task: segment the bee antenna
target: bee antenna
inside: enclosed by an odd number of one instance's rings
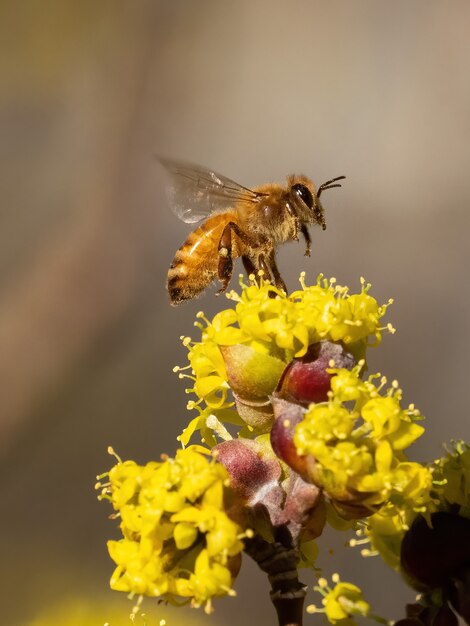
[[[337,183],[338,184],[333,184],[331,183],[336,183],[336,181],[342,180],[346,178],[345,176],[339,176],[325,182],[318,188],[317,197],[318,199],[323,191],[337,187],[341,187],[341,184]]]

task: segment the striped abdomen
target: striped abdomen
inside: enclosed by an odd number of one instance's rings
[[[219,257],[218,252],[218,246],[224,228],[228,222],[236,220],[236,214],[233,210],[210,216],[195,230],[189,236],[185,242],[176,253],[168,272],[167,287],[172,304],[176,305],[185,300],[193,298],[200,294],[211,282],[217,278]],[[236,258],[236,243],[234,241],[233,258]]]

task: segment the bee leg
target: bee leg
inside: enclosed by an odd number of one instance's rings
[[[271,268],[263,255],[261,254],[258,259],[259,268],[263,273],[263,278],[268,279],[271,283],[273,282]],[[268,294],[271,299],[277,296],[276,292],[269,290]],[[260,280],[257,282],[259,283],[262,281]]]
[[[292,240],[297,241],[299,241],[299,235],[298,237],[299,227],[299,219],[296,212],[294,210],[288,202],[286,205],[287,213],[293,218],[294,222],[294,231],[292,236]]]
[[[257,284],[259,285],[260,281],[256,267],[252,260],[248,256],[243,256],[242,259],[245,269],[247,273],[248,277],[253,276]],[[271,280],[271,272],[262,254],[258,260],[259,269],[263,271],[264,276]],[[275,292],[270,290],[269,295],[271,297],[275,297]]]
[[[283,291],[287,294],[288,293],[286,285],[281,276],[278,268],[276,263],[274,253],[272,253],[269,260],[270,266],[271,271],[273,276],[275,285],[278,289]]]
[[[255,247],[258,245],[249,236],[245,234],[239,226],[234,222],[229,222],[225,227],[220,238],[218,246],[219,261],[218,266],[218,275],[219,279],[222,283],[222,287],[216,294],[223,293],[226,289],[231,278],[233,269],[232,248],[232,230],[244,244],[250,247]],[[254,272],[255,268],[252,262],[248,260],[250,264],[250,268]],[[245,269],[248,270],[244,260]]]
[[[217,295],[221,294],[226,290],[231,278],[232,278],[233,264],[232,254],[230,249],[223,246],[219,251],[219,264],[217,269],[217,273],[222,286],[217,293]]]
[[[301,228],[301,232],[304,238],[306,243],[306,247],[304,255],[308,257],[310,257],[311,247],[311,240],[309,232],[307,227],[305,223],[302,223]]]
[[[242,261],[246,272],[248,277],[251,275],[255,275],[256,277],[256,268],[254,264],[248,256],[244,255],[243,257],[242,255]]]
[[[262,270],[265,278],[274,283],[277,288],[287,293],[287,289],[285,284],[280,275],[279,271],[275,262],[274,251],[269,255],[269,259],[266,259],[263,254],[259,255],[258,260],[259,269]],[[270,291],[268,295],[272,298],[275,298],[277,294],[275,291]]]
[[[218,295],[226,291],[227,287],[232,275],[233,265],[231,239],[231,229],[225,228],[219,242],[218,249],[219,256],[218,267],[218,278],[222,283],[222,287],[218,290],[217,295]]]

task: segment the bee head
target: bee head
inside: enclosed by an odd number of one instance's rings
[[[313,221],[318,224],[325,230],[326,226],[323,208],[320,199],[322,192],[328,189],[341,186],[337,181],[344,179],[346,176],[340,176],[321,184],[316,193],[312,183],[305,178],[302,182],[298,182],[292,185],[291,190],[297,202],[297,206],[301,209],[301,213],[305,214],[305,206],[310,213],[310,219],[305,221]]]
[[[323,208],[318,200],[318,196],[312,186],[312,192],[306,184],[300,183],[296,183],[291,187],[291,191],[294,195],[297,201],[296,203],[300,211],[299,211],[301,215],[306,213],[305,206],[308,210],[308,217],[311,218],[305,221],[312,221],[311,216],[313,211],[313,221],[321,225],[324,230],[326,226],[324,218]]]

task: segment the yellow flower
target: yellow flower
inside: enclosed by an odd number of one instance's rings
[[[338,574],[333,574],[332,579],[335,584],[333,588],[329,587],[326,579],[320,577],[318,586],[313,588],[323,596],[322,603],[324,608],[319,608],[314,605],[307,606],[307,613],[325,613],[328,620],[333,625],[340,624],[343,626],[355,625],[354,616],[360,616],[365,617],[370,616],[379,621],[385,621],[370,614],[370,606],[364,599],[361,589],[357,586],[348,582],[341,582]]]
[[[197,556],[194,568],[194,572],[191,572],[189,579],[182,581],[182,585],[180,588],[181,595],[186,596],[191,596],[193,599],[192,604],[197,608],[202,605],[206,605],[206,612],[211,612],[211,599],[218,596],[229,595],[235,595],[235,593],[231,588],[232,580],[232,576],[229,568],[213,559],[211,559],[207,550],[202,550]]]
[[[424,466],[418,463],[405,461],[398,464],[388,475],[387,480],[389,487],[388,501],[382,508],[367,520],[366,533],[375,552],[379,554],[388,565],[395,569],[400,569],[400,557],[401,543],[406,532],[410,527],[416,516],[420,513],[429,518],[430,514],[436,510],[437,501],[435,499],[432,468]]]
[[[397,505],[398,503],[411,506],[417,513],[420,509],[420,507],[426,506],[430,501],[430,492],[433,480],[431,470],[416,462],[403,462],[398,464],[393,473],[391,480],[393,486],[392,501]]]
[[[372,428],[372,436],[377,439],[383,438],[388,440],[395,450],[400,450],[404,449],[410,445],[423,434],[425,428],[413,422],[406,411],[401,410],[398,397],[380,397],[369,400],[361,409],[361,414],[363,418]]]
[[[303,455],[304,449],[301,442],[304,439],[310,440],[310,437],[327,442],[346,439],[351,433],[354,426],[355,418],[343,405],[335,403],[328,404],[322,403],[311,405],[302,424],[304,426],[298,429],[298,442],[299,452]]]
[[[353,584],[345,582],[340,582],[325,596],[325,612],[330,623],[334,624],[347,619],[355,615],[367,616],[371,606],[364,600],[361,589]]]
[[[220,408],[227,405],[227,394],[228,390],[227,377],[224,360],[216,343],[208,337],[204,343],[191,345],[188,358],[193,372],[197,372],[197,376],[194,382],[194,392],[199,398],[203,398],[208,407],[215,408]]]
[[[207,450],[196,445],[177,452],[175,457],[141,466],[132,461],[119,462],[108,473],[109,482],[103,487],[101,497],[109,499],[121,520],[122,539],[108,542],[109,553],[117,566],[111,578],[111,587],[116,590],[176,601],[178,597],[189,598],[194,607],[203,605],[210,611],[213,596],[231,594],[232,577],[230,567],[232,558],[240,554],[243,548],[241,528],[226,515],[224,508],[224,493],[229,478],[226,469],[210,457]]]

